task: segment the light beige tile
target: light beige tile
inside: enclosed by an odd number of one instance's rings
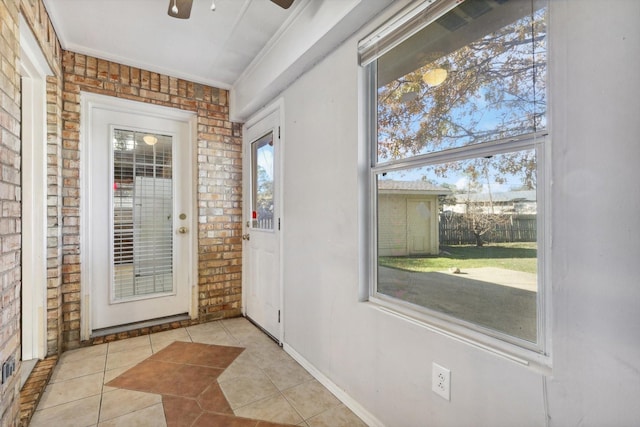
[[[133,350],[138,348],[148,346],[150,349],[151,343],[149,335],[144,335],[142,336],[136,337],[112,342],[108,344],[108,353],[111,354],[116,352]]]
[[[244,318],[213,322],[77,350],[65,353],[60,360],[56,380],[49,385],[38,409],[47,421],[47,425],[77,425],[96,426],[99,413],[100,426],[166,426],[160,395],[156,395],[102,386],[174,341],[195,342],[242,347],[241,340],[248,347],[218,379],[222,390],[237,415],[266,421],[296,424],[304,427],[328,425],[344,422],[350,426],[349,422],[363,423],[316,381],[299,365],[267,336]],[[54,408],[78,420],[78,424],[67,422],[51,423],[48,415]],[[91,410],[73,406],[96,401],[98,406],[102,397],[102,410],[91,415]],[[82,375],[98,368],[100,356],[104,366],[94,374]],[[304,418],[314,419],[315,425],[305,422]],[[287,395],[280,394],[278,389],[286,391]]]
[[[276,345],[275,347],[268,346],[247,348],[248,349],[244,351],[249,353],[253,358],[257,365],[263,368],[276,364],[292,360],[290,356],[286,352]]]
[[[189,334],[196,333],[211,333],[226,332],[224,328],[221,323],[217,321],[213,321],[187,327],[186,329]]]
[[[241,341],[249,337],[255,337],[264,336],[264,333],[261,331],[254,325],[250,322],[244,318],[235,318],[233,319],[225,319],[221,321],[222,325],[227,332],[235,338]]]
[[[103,384],[107,383],[128,370],[136,366],[136,364],[132,364],[130,365],[120,366],[120,367],[113,369],[105,371],[104,380]]]
[[[156,333],[150,335],[151,343],[153,352],[155,353],[166,347],[172,343],[176,341],[191,342],[191,338],[185,328],[181,328],[179,329],[172,330]]]
[[[166,427],[166,421],[162,404],[158,404],[115,418],[114,418],[98,424],[99,427],[129,427],[133,426],[138,427]]]
[[[257,329],[254,325],[244,317],[235,317],[237,318],[224,319],[220,320],[220,322],[224,328],[230,331],[245,329]]]
[[[316,380],[312,380],[292,388],[285,390],[283,394],[296,410],[302,415],[305,420],[327,410],[340,405],[340,401]]]
[[[102,391],[103,394],[109,392],[116,390],[118,390],[119,389],[115,387],[111,387],[104,385]]]
[[[198,330],[196,331],[188,331],[192,341],[198,343],[219,345],[226,346],[240,346],[240,343],[236,339],[231,336],[224,330],[207,332],[207,331]]]
[[[101,344],[72,350],[64,352],[60,357],[58,364],[79,361],[89,358],[97,356],[105,356],[107,353],[108,344]]]
[[[266,346],[272,348],[279,348],[276,342],[272,339],[259,330],[254,330],[247,333],[231,333],[230,335],[239,342],[242,346],[246,347],[250,347],[254,348]]]
[[[103,384],[103,388],[102,393],[106,393],[118,389],[118,388],[106,386],[106,384],[128,370],[136,366],[136,364],[127,365],[123,366],[113,369],[105,371],[104,375]]]
[[[240,354],[218,378],[218,382],[224,382],[239,377],[255,377],[259,376],[263,373],[262,369],[258,367],[254,360],[248,352],[245,351]]]
[[[62,404],[67,403],[88,397],[101,394],[104,373],[102,372],[51,384],[46,387],[38,406],[39,410]]]
[[[254,328],[245,332],[240,332],[232,333],[232,336],[238,340],[242,345],[248,348],[255,348],[266,347],[270,349],[279,349],[278,344],[274,340],[258,329]]]
[[[97,425],[101,398],[99,394],[90,397],[55,406],[47,409],[37,410],[34,414],[29,424],[30,427],[49,427],[53,426],[78,427],[83,427]]]
[[[99,421],[102,422],[153,406],[162,403],[162,398],[160,394],[147,393],[122,389],[116,389],[103,394]]]
[[[156,342],[161,341],[184,341],[189,342],[189,337],[188,333],[185,328],[178,328],[180,329],[175,329],[156,333],[149,335],[152,345]]]
[[[235,415],[243,417],[279,423],[295,424],[304,420],[301,417],[289,403],[279,394],[267,398],[242,407],[234,410]]]
[[[106,369],[110,370],[124,366],[135,364],[139,363],[152,355],[151,348],[147,347],[142,347],[138,348],[135,348],[131,350],[122,351],[108,354],[107,359]]]
[[[152,343],[152,353],[156,353],[162,350],[167,347],[175,341],[169,340],[159,340],[154,343]],[[183,341],[185,340],[180,340]]]
[[[58,363],[53,372],[49,383],[54,383],[88,375],[93,373],[104,372],[106,363],[106,354],[93,356],[77,360],[70,360],[65,358]]]
[[[265,373],[272,381],[277,388],[281,391],[298,385],[313,379],[313,378],[305,369],[292,359],[289,359],[266,367],[263,369]]]
[[[331,409],[311,418],[306,420],[309,427],[366,427],[366,424],[344,405],[339,406]]]
[[[234,409],[265,398],[274,394],[279,393],[277,389],[266,375],[262,372],[258,372],[253,376],[243,376],[224,381],[219,381],[219,384],[232,409]]]

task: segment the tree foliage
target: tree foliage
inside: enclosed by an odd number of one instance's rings
[[[497,227],[510,221],[511,215],[505,213],[494,209],[494,203],[489,176],[488,169],[485,168],[480,176],[475,169],[470,173],[466,197],[464,201],[466,209],[464,214],[464,218],[476,241],[476,246],[480,247],[483,246],[483,236]],[[483,200],[476,199],[472,199],[471,194],[483,192],[484,185],[480,180],[481,176],[486,180],[486,191],[487,198]]]
[[[256,206],[257,213],[260,220],[269,219],[273,219],[273,191],[274,185],[273,180],[269,175],[264,167],[260,165],[257,166],[258,172]]]
[[[546,71],[546,30],[543,9],[530,16],[524,17],[435,60],[378,88],[378,159],[391,160],[533,133],[546,127],[545,75]],[[497,172],[494,176],[499,183],[503,175],[519,176],[523,187],[534,189],[536,184],[536,171],[535,153],[531,150],[501,154],[500,159],[480,159],[466,164],[466,171],[456,170],[456,163],[438,165],[436,172],[443,177],[453,171],[480,177],[488,168]],[[423,77],[427,71],[437,68],[447,70],[447,77],[444,83],[434,87],[426,83]]]

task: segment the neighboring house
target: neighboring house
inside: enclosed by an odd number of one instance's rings
[[[513,191],[490,193],[456,193],[448,198],[455,198],[455,204],[443,204],[443,211],[461,214],[467,213],[470,206],[473,206],[476,210],[481,208],[483,213],[522,215],[535,215],[537,211],[536,193],[535,190],[525,190],[521,191]]]
[[[426,181],[410,181],[378,180],[378,224],[378,256],[396,256],[438,254],[439,250],[438,214],[439,210],[438,196],[451,193],[447,189],[436,186]]]

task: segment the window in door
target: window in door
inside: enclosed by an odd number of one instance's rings
[[[112,297],[113,301],[122,301],[159,294],[174,292],[172,264],[173,227],[172,162],[172,137],[163,135],[149,134],[122,129],[115,129],[113,136],[113,239],[113,259],[114,271]]]
[[[252,199],[251,203],[252,209],[252,228],[264,230],[273,230],[274,226],[274,158],[273,133],[271,132],[252,143],[251,147],[252,153]]]

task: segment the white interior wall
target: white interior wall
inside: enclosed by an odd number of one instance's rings
[[[640,1],[618,0],[614,3],[595,0],[552,0],[551,5],[549,76],[552,104],[550,111],[553,165],[552,208],[553,248],[552,267],[552,371],[549,376],[376,309],[373,305],[359,302],[359,230],[364,213],[358,210],[358,161],[359,127],[357,40],[382,22],[383,17],[346,42],[284,91],[286,148],[284,163],[284,206],[283,255],[285,343],[372,414],[381,423],[388,426],[544,426],[547,400],[551,426],[586,425],[634,425],[640,417],[640,318],[639,314],[640,288],[636,263],[640,256],[640,187],[637,183],[640,127],[640,25]],[[449,368],[452,373],[451,402],[447,402],[430,391],[432,361]]]
[[[553,165],[553,255],[552,259],[554,319],[552,329],[554,358],[553,377],[549,383],[549,405],[554,425],[624,426],[638,425],[640,418],[640,282],[637,268],[640,257],[640,188],[637,162],[640,158],[640,51],[640,2],[635,0],[603,1],[561,1],[551,0],[552,73],[549,79],[552,93]]]
[[[343,40],[354,32],[393,0],[368,0],[364,2],[360,0],[298,0],[299,5],[291,10],[292,14],[282,28],[252,62],[234,84],[230,94],[230,118],[234,121],[242,121],[248,119],[250,115],[262,106],[269,104],[270,100],[292,81],[309,69]],[[404,3],[409,0],[394,0],[399,3]]]

